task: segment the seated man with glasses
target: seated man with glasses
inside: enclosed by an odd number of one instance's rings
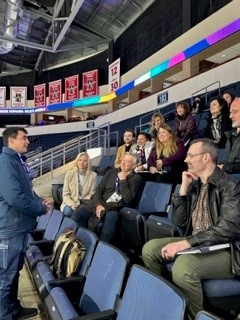
[[[225,132],[226,137],[227,135],[226,150],[225,155],[225,159],[221,164],[217,165],[226,172],[232,174],[236,173],[240,173],[240,98],[236,98],[231,104],[230,111],[230,117],[232,121],[232,130]]]
[[[172,198],[173,210],[173,222],[179,227],[185,228],[185,236],[183,237],[153,239],[146,243],[143,248],[142,256],[145,266],[153,272],[157,274],[163,274],[167,263],[171,261],[175,261],[172,268],[172,280],[187,296],[189,300],[189,319],[195,319],[197,312],[203,308],[203,293],[201,283],[202,279],[221,278],[235,278],[231,266],[231,253],[230,248],[202,254],[186,254],[178,255],[179,251],[203,245],[210,245],[228,243],[233,242],[239,238],[240,222],[240,183],[222,170],[216,165],[218,152],[216,145],[211,139],[197,139],[191,143],[185,161],[188,166],[188,171],[182,172],[182,182],[180,187],[179,194],[173,194]]]

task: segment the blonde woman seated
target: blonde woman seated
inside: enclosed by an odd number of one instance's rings
[[[74,162],[73,168],[66,173],[64,182],[63,191],[63,202],[60,209],[66,216],[72,216],[73,212],[81,205],[81,207],[88,207],[88,203],[94,193],[96,189],[97,174],[91,170],[91,161],[89,155],[85,152],[81,152],[76,158]]]
[[[147,161],[149,170],[152,175],[155,175],[155,179],[150,179],[152,180],[166,182],[170,183],[177,184],[181,182],[181,178],[182,172],[186,167],[184,161],[186,154],[187,150],[182,140],[177,138],[175,132],[170,126],[166,124],[162,124],[159,129],[158,134],[158,138],[156,139],[155,146],[152,150]],[[156,174],[162,171],[165,173],[160,174]]]

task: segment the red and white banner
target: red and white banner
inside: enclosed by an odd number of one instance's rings
[[[120,58],[119,58],[111,64],[109,66],[109,73],[108,80],[109,88],[109,92],[113,92],[117,90],[120,86]]]
[[[0,108],[5,108],[6,106],[6,87],[0,87]]]
[[[79,75],[75,75],[70,77],[65,78],[65,100],[66,102],[78,99],[79,97]]]
[[[89,71],[82,74],[82,96],[84,97],[95,96],[99,94],[98,79],[98,69],[94,69],[96,70]]]
[[[52,104],[61,103],[62,101],[62,85],[61,80],[59,80],[55,81],[49,82],[49,105]]]
[[[10,87],[10,99],[11,107],[26,107],[27,105],[27,87]]]
[[[34,105],[35,107],[46,106],[46,84],[42,84],[34,86]]]

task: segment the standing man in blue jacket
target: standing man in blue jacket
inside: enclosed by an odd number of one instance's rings
[[[20,320],[29,318],[37,314],[37,308],[23,308],[17,298],[18,294],[19,271],[23,268],[24,259],[27,243],[27,235],[30,230],[34,228],[36,221],[36,217],[50,212],[51,208],[51,204],[49,200],[45,200],[37,196],[33,190],[31,178],[29,170],[25,162],[26,158],[23,154],[27,152],[29,143],[26,129],[19,127],[9,127],[3,133],[3,142],[4,146],[0,158],[0,249],[0,320]]]

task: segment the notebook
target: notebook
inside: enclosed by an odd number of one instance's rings
[[[206,246],[207,245],[196,247],[195,247],[188,249],[177,252],[177,255],[188,254],[197,254],[206,253],[219,250],[225,249],[230,247],[230,244],[228,243],[224,243],[222,244],[218,244]]]

